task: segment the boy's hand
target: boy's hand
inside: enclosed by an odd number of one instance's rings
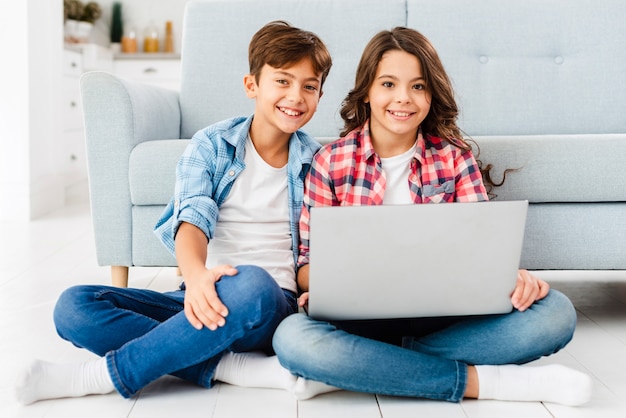
[[[518,271],[518,275],[516,287],[511,297],[512,304],[518,311],[524,311],[534,303],[534,302],[543,298],[548,294],[550,287],[548,283],[536,277],[526,270],[522,269]]]
[[[227,265],[221,265],[211,269],[204,269],[197,274],[190,277],[185,277],[185,283],[186,289],[184,303],[184,309],[185,315],[188,320],[196,329],[200,330],[205,326],[211,330],[215,330],[224,325],[228,314],[228,310],[218,297],[215,284],[224,275],[231,276],[237,274],[237,270],[231,266]]]
[[[304,308],[305,311],[308,312],[308,306],[309,292],[303,292],[298,299],[298,306]]]

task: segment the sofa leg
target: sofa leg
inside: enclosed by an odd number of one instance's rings
[[[113,286],[120,287],[128,287],[128,282],[129,266],[111,266],[111,270],[112,282]]]

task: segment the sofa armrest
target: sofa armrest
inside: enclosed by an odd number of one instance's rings
[[[178,92],[127,81],[105,72],[90,72],[83,75],[80,81],[84,115],[88,172],[92,215],[98,264],[107,265],[132,266],[132,239],[131,204],[129,182],[129,157],[132,150],[139,143],[152,140],[179,138],[181,117]]]

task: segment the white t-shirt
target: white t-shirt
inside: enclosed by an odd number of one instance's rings
[[[274,278],[281,288],[296,291],[295,273],[290,226],[288,199],[287,166],[276,168],[266,163],[257,152],[249,137],[246,143],[244,160],[246,167],[235,181],[228,196],[221,205],[213,239],[209,242],[206,266],[210,268],[220,264],[229,264],[234,266],[242,264],[250,264],[262,267]]]
[[[409,204],[413,203],[410,193],[409,184],[410,168],[410,164],[416,152],[416,142],[409,150],[399,155],[387,158],[381,158],[381,163],[383,171],[385,175],[386,183],[385,191],[383,201],[383,205],[392,205]]]

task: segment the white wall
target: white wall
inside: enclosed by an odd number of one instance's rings
[[[3,59],[0,68],[0,220],[20,220],[33,219],[63,206],[65,202],[64,184],[59,174],[62,153],[59,149],[61,130],[60,113],[61,79],[63,44],[63,2],[59,0],[0,1],[0,39],[4,40],[2,48]],[[141,36],[145,27],[153,21],[163,32],[167,19],[173,22],[176,52],[180,52],[180,45],[184,10],[187,0],[168,0],[161,2],[150,0],[124,0],[121,5],[125,23],[136,25]],[[93,42],[109,46],[109,30],[114,0],[99,0],[103,13],[92,36]]]
[[[0,37],[3,41],[0,69],[0,220],[22,220],[33,219],[63,206],[65,201],[64,183],[59,175],[61,165],[59,148],[61,131],[60,116],[63,39],[62,0],[20,0],[0,2]],[[163,32],[166,20],[172,20],[173,24],[176,52],[180,51],[182,24],[186,0],[122,0],[122,10],[125,23],[134,24],[142,35],[145,27],[153,21]],[[113,0],[97,0],[103,9],[103,16],[96,24],[96,28],[92,36],[92,41],[108,47]]]
[[[0,68],[0,197],[0,219],[6,218],[9,212],[22,212],[28,210],[29,201],[27,193],[29,179],[28,164],[28,122],[27,111],[28,101],[26,97],[28,82],[28,76],[23,70],[27,61],[28,52],[25,47],[27,42],[21,42],[17,40],[26,38],[27,4],[20,2],[1,2],[0,7],[0,16],[4,16],[0,25],[0,39],[12,39],[16,40],[8,44],[4,52],[8,59]],[[6,18],[12,16],[11,20]]]
[[[4,40],[2,49],[3,63],[0,67],[0,197],[0,220],[31,219],[63,205],[64,198],[62,185],[57,176],[54,148],[60,134],[60,125],[54,115],[60,90],[62,38],[61,26],[57,22],[61,17],[62,3],[48,0],[25,0],[24,2],[0,2],[0,39]]]

